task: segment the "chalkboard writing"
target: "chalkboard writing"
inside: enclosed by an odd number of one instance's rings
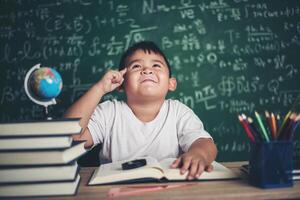
[[[281,1],[267,0],[171,0],[142,0],[138,1],[122,0],[47,0],[43,1],[33,0],[24,1],[0,0],[0,70],[0,101],[1,105],[0,120],[3,122],[15,120],[36,119],[43,117],[43,108],[34,104],[26,97],[23,87],[24,76],[29,69],[37,63],[55,68],[62,74],[64,85],[62,93],[57,100],[58,104],[49,109],[59,118],[64,111],[109,69],[117,67],[122,52],[132,44],[142,40],[151,40],[157,43],[167,55],[178,83],[178,90],[169,94],[169,98],[178,99],[193,109],[203,122],[207,130],[212,134],[219,150],[219,160],[235,160],[246,159],[249,148],[248,141],[237,119],[238,112],[253,115],[254,111],[262,112],[268,110],[284,115],[300,92],[299,75],[300,63],[299,59],[300,45],[300,1],[296,0]],[[121,98],[117,91],[105,96],[104,99]],[[296,141],[295,146],[300,150],[300,145]]]

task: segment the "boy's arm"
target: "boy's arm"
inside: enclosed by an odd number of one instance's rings
[[[205,170],[209,172],[213,170],[212,169],[211,163],[215,160],[217,153],[217,149],[212,139],[211,139],[200,138],[195,141],[192,144],[187,152],[183,154],[173,162],[171,167],[174,168],[180,167],[181,174],[184,174],[187,170],[189,171],[188,176],[187,178],[190,180],[201,175],[204,170]]]
[[[87,141],[85,145],[86,148],[93,146],[93,141],[90,133],[87,127],[88,122],[93,112],[103,96],[107,93],[112,91],[118,87],[123,83],[124,79],[123,77],[126,72],[126,67],[123,71],[118,71],[110,70],[94,85],[78,100],[68,109],[64,115],[64,117],[69,118],[77,118],[77,117],[81,118],[80,123],[81,128],[82,126],[82,131],[80,135],[74,135],[73,138],[75,140],[85,140]]]

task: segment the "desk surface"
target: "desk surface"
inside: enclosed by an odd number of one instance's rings
[[[167,184],[139,184],[121,185],[99,186],[86,186],[95,168],[91,167],[86,168],[82,168],[80,172],[81,178],[80,185],[76,196],[45,198],[46,199],[80,199],[84,200],[91,199],[135,199],[139,200],[154,199],[158,200],[163,199],[182,199],[186,200],[193,199],[267,199],[283,199],[300,198],[300,181],[294,182],[294,186],[290,188],[272,189],[261,189],[249,185],[245,179],[235,180],[213,181],[191,182],[175,182]],[[144,190],[144,192],[127,196],[117,196],[113,198],[109,198],[109,194],[116,194],[122,191],[124,192],[120,194],[124,194],[129,191],[134,192],[141,191],[139,190]],[[234,162],[230,163],[222,163],[231,169],[237,170],[240,165],[246,162]]]

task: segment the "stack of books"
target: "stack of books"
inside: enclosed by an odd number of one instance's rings
[[[53,196],[64,195],[75,195],[80,182],[79,169],[76,160],[85,153],[84,142],[73,142],[72,135],[81,133],[81,128],[79,125],[79,119],[64,119],[60,120],[38,121],[29,122],[11,123],[0,123],[0,198],[7,197]]]

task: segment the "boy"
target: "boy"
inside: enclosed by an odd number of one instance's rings
[[[74,140],[86,140],[85,148],[89,148],[98,143],[102,143],[102,157],[109,160],[110,162],[133,159],[144,156],[150,156],[159,160],[169,157],[178,157],[173,163],[171,167],[175,168],[179,166],[182,174],[189,170],[187,179],[192,179],[201,175],[204,170],[208,171],[212,171],[211,163],[216,157],[217,152],[216,147],[211,137],[204,129],[202,123],[192,110],[183,104],[176,100],[165,100],[168,91],[174,91],[176,88],[176,79],[171,76],[171,71],[170,66],[163,52],[152,42],[145,41],[136,44],[129,48],[122,56],[119,67],[119,71],[110,70],[76,102],[66,112],[65,117],[81,117],[80,125],[82,126],[83,130],[79,136],[74,136]],[[126,98],[126,102],[122,101],[108,101],[98,104],[104,95],[116,89],[125,90]],[[185,152],[180,155],[181,151]]]

